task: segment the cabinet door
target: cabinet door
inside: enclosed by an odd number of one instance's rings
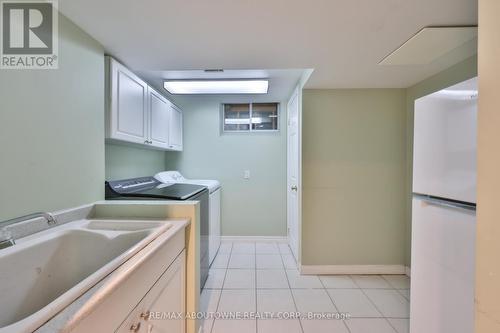
[[[171,105],[171,103],[161,95],[153,89],[149,89],[149,106],[150,112],[149,123],[150,133],[149,137],[152,145],[155,147],[169,149],[169,136]]]
[[[185,289],[185,249],[169,267],[143,299],[124,322],[116,332],[121,333],[139,332],[150,333],[185,333],[185,298],[186,294]]]
[[[182,111],[174,105],[172,105],[171,112],[170,122],[169,139],[169,148],[173,150],[182,151],[183,147],[183,118]]]
[[[112,59],[109,59],[109,94],[110,92],[109,110],[108,137],[119,140],[136,143],[144,143],[147,139],[147,93],[148,85],[125,67]]]

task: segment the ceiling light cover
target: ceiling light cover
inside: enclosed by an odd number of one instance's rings
[[[164,82],[164,87],[170,94],[267,94],[268,90],[268,80],[168,80]]]

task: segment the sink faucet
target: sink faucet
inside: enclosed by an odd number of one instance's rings
[[[51,226],[57,224],[57,220],[52,214],[45,212],[38,212],[3,221],[0,222],[0,249],[6,248],[11,246],[15,244],[15,241],[12,236],[10,232],[6,228],[6,226],[21,222],[35,218],[42,217],[46,220],[48,225]]]

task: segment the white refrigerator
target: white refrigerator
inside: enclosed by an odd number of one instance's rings
[[[411,280],[410,333],[474,333],[474,297],[476,197],[476,145],[477,103],[477,77],[443,90],[415,100],[414,131],[413,181]]]

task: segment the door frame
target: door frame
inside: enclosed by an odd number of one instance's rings
[[[298,113],[297,117],[298,127],[298,159],[297,184],[297,250],[296,248],[297,256],[296,260],[297,262],[297,267],[300,271],[300,267],[302,252],[301,254],[302,226],[302,89],[300,83],[294,90],[287,102],[286,122],[287,126],[287,168],[286,185],[287,207],[287,212],[290,205],[289,186],[289,175],[290,171],[289,154],[288,130],[289,124],[289,105],[293,98],[297,97],[297,101]],[[290,224],[289,214],[287,214],[287,240],[289,236]]]

